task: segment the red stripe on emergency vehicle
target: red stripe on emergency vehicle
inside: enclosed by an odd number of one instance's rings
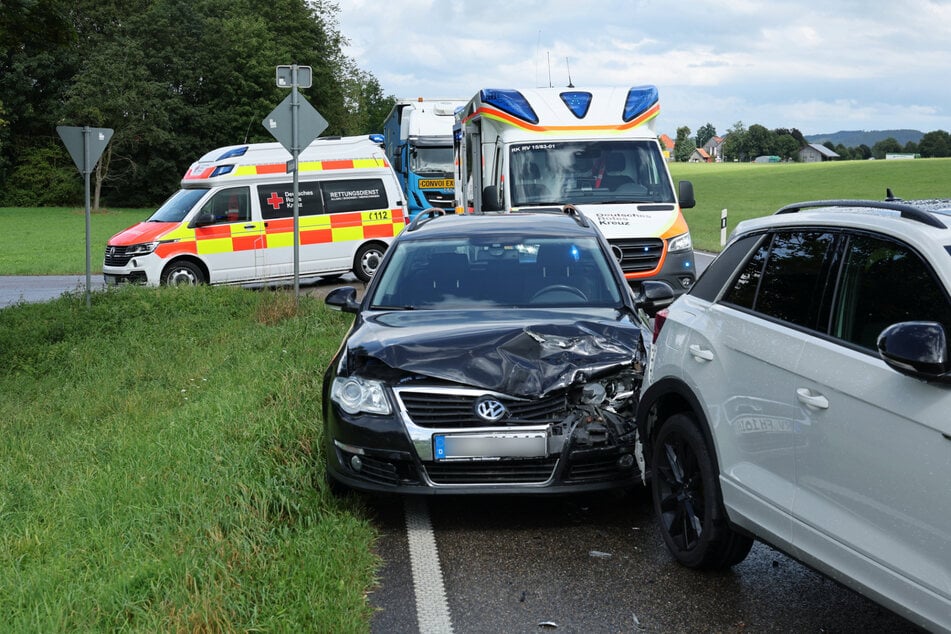
[[[256,174],[262,174],[285,173],[287,172],[286,164],[280,163],[275,164],[265,164],[256,166]]]
[[[316,230],[309,230],[301,232],[299,237],[301,245],[328,243],[333,241],[332,230],[328,229],[318,229]]]
[[[520,128],[537,132],[551,132],[555,131],[564,132],[623,131],[636,127],[657,116],[660,110],[660,102],[656,102],[640,115],[632,120],[618,125],[584,125],[562,126],[544,126],[533,124],[497,109],[488,107],[481,107],[463,121],[463,124],[468,123],[471,119],[480,114]]]
[[[211,166],[197,173],[192,171],[187,172],[183,180],[196,180],[209,178],[214,170],[216,166]]]
[[[326,160],[328,161],[321,161],[322,169],[326,170],[343,169],[354,169],[354,164],[353,160]]]

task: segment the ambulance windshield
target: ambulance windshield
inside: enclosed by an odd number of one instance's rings
[[[532,143],[514,145],[511,149],[509,182],[512,188],[512,207],[567,204],[656,203],[675,203],[675,198],[663,158],[656,143],[649,141],[588,140],[584,141]]]
[[[200,188],[196,189],[186,189],[180,190],[171,196],[148,220],[148,222],[181,222],[198,201],[210,190],[207,188]]]

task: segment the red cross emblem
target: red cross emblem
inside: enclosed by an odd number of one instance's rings
[[[272,192],[269,198],[264,201],[270,204],[274,210],[279,210],[281,205],[284,201],[284,198],[278,196],[277,192]]]

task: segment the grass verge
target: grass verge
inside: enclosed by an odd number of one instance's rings
[[[95,631],[367,631],[371,611],[365,597],[378,563],[370,551],[374,533],[358,500],[338,501],[323,488],[320,411],[322,373],[350,320],[305,296],[295,311],[293,297],[285,292],[202,287],[153,289],[125,287],[95,294],[90,309],[79,294],[43,304],[22,304],[0,310],[0,566],[0,612],[5,628],[20,632]]]

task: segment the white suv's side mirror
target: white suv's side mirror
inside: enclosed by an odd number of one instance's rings
[[[951,364],[949,354],[947,336],[942,325],[936,322],[911,321],[894,324],[882,331],[877,340],[878,353],[888,365],[899,372],[925,380],[951,383]]]

